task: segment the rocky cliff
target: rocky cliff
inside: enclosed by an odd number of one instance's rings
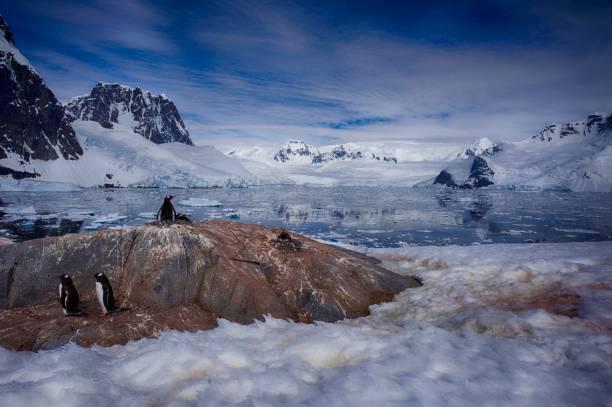
[[[70,340],[86,345],[94,343],[109,345],[143,337],[155,336],[163,329],[193,330],[214,327],[217,317],[248,324],[267,315],[303,322],[334,321],[367,315],[369,305],[392,299],[397,292],[420,285],[417,280],[397,275],[379,266],[375,260],[293,234],[301,243],[298,248],[279,244],[274,230],[259,226],[220,221],[211,221],[194,224],[148,225],[133,228],[41,239],[0,246],[0,308],[0,345],[17,349],[38,349],[58,346]],[[106,318],[96,317],[97,307],[93,295],[95,281],[91,275],[103,271],[112,282],[118,302],[130,310]],[[82,306],[88,315],[67,318],[62,315],[57,299],[57,274],[70,273],[82,297]]]
[[[68,160],[77,160],[83,153],[72,127],[66,118],[64,108],[31,65],[15,46],[15,42],[10,29],[5,20],[0,15],[0,136],[0,159],[11,157],[26,162],[33,160],[55,160],[61,158]],[[36,177],[38,174],[6,169],[2,175],[11,175],[15,178]]]
[[[137,87],[133,88],[118,84],[112,84],[98,83],[87,96],[81,96],[73,99],[66,106],[68,113],[73,120],[77,119],[97,122],[103,127],[109,129],[115,124],[124,123],[130,126],[134,132],[157,144],[176,142],[193,145],[188,132],[180,115],[174,103],[163,94],[155,96]]]

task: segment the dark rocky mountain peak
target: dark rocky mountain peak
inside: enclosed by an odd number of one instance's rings
[[[114,124],[127,124],[131,126],[134,132],[157,144],[176,142],[193,145],[188,132],[180,115],[174,103],[163,94],[155,96],[148,92],[142,90],[138,87],[134,88],[114,83],[110,84],[100,82],[94,87],[89,95],[77,97],[67,104],[67,109],[71,120],[85,120],[98,122],[102,126],[106,128],[113,128]]]
[[[3,17],[4,16],[0,15],[0,35],[1,35],[5,38],[7,42],[13,46],[15,46],[15,43],[13,35],[11,30],[6,21]]]
[[[5,20],[0,15],[0,136],[0,159],[17,156],[19,161],[64,159],[75,160],[84,153],[66,116],[64,108],[22,54],[14,46],[15,42],[10,29]],[[3,171],[15,177],[19,170]]]

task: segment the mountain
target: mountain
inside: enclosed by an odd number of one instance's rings
[[[175,105],[164,95],[154,96],[137,88],[133,89],[120,85],[99,83],[88,96],[76,98],[65,109],[29,62],[16,48],[13,35],[5,20],[0,18],[0,190],[71,190],[76,188],[101,186],[110,187],[187,187],[242,186],[262,183],[261,178],[255,177],[236,160],[226,156],[212,146],[194,146]]]
[[[498,145],[480,141],[467,148],[452,161],[433,179],[433,183],[452,187],[467,188],[475,188],[493,185],[500,188],[546,190],[597,191],[612,191],[612,114],[593,113],[582,121],[550,124],[530,138],[517,142]]]
[[[70,101],[66,107],[72,121],[78,119],[98,122],[102,127],[110,129],[115,124],[129,124],[135,133],[157,144],[179,142],[189,145],[193,145],[188,132],[174,103],[163,94],[155,96],[137,87],[133,88],[118,84],[108,84],[100,82],[94,87],[89,95],[77,97]]]
[[[18,162],[28,163],[34,160],[48,161],[61,159],[66,160],[77,160],[83,153],[74,131],[66,116],[64,108],[29,62],[16,47],[14,38],[10,28],[2,16],[0,16],[0,135],[0,160],[6,159]],[[9,175],[16,179],[40,177],[40,173],[20,170],[0,165],[0,175]]]
[[[319,155],[318,149],[299,140],[290,140],[282,146],[274,156],[273,160],[284,163],[287,162],[312,163],[315,157]]]
[[[467,147],[461,152],[457,154],[457,158],[468,159],[473,158],[477,156],[491,156],[496,153],[502,150],[502,144],[496,144],[488,138],[484,137],[479,139],[471,145]]]
[[[388,152],[383,153],[370,151],[353,143],[319,147],[318,148],[298,140],[288,140],[274,155],[273,159],[278,162],[286,163],[309,164],[323,164],[340,160],[370,160],[397,163],[398,159]]]

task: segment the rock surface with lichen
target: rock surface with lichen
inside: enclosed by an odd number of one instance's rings
[[[324,321],[331,322],[368,315],[370,305],[391,300],[399,291],[420,285],[417,280],[398,275],[381,267],[376,260],[291,233],[291,238],[299,240],[299,248],[290,250],[277,243],[277,231],[260,226],[223,221],[209,221],[191,224],[151,224],[138,227],[41,239],[0,246],[0,330],[0,345],[15,349],[37,349],[55,347],[72,340],[83,345],[124,343],[130,340],[157,336],[163,329],[196,330],[215,327],[217,317],[243,323],[261,320],[267,315],[301,322]],[[93,273],[104,272],[112,283],[118,301],[127,311],[102,318],[96,315]],[[57,274],[71,274],[82,297],[83,317],[63,317],[57,301]]]

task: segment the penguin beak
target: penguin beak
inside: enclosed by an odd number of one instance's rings
[[[56,278],[61,280],[62,278],[63,280],[63,275],[56,275]]]
[[[170,201],[171,200],[175,198],[175,196],[169,196]]]
[[[97,273],[93,273],[92,276],[93,278],[97,278]]]

